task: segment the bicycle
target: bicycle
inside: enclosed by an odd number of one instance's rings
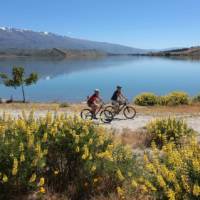
[[[136,109],[134,107],[130,106],[128,101],[125,101],[125,102],[118,106],[118,110],[116,112],[116,106],[112,105],[105,107],[105,109],[110,111],[111,113],[112,111],[113,117],[117,115],[122,111],[124,116],[125,116],[126,119],[134,119],[136,115]]]
[[[102,103],[96,112],[95,116],[97,116],[99,113],[100,119],[101,121],[105,123],[109,123],[113,120],[113,116],[114,117],[112,112],[104,108],[105,104],[103,103]],[[94,118],[93,115],[92,110],[89,108],[85,108],[87,109],[83,109],[80,114],[82,119],[87,120],[92,120]]]

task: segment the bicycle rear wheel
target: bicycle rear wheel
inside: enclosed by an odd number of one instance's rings
[[[110,111],[106,109],[102,111],[101,110],[100,116],[100,120],[104,123],[110,123],[113,119],[113,113]]]
[[[126,106],[123,111],[123,113],[127,120],[128,119],[132,119],[136,116],[136,112],[135,108],[134,108],[130,106]]]
[[[92,120],[92,113],[90,109],[84,109],[80,112],[82,113],[80,114],[82,119],[87,120]]]

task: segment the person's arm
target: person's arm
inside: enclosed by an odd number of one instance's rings
[[[100,97],[99,96],[99,101],[103,103],[103,99]]]
[[[119,96],[121,97],[119,98],[122,98],[126,99],[126,98],[121,92]]]

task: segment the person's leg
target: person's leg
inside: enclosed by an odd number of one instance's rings
[[[114,108],[115,113],[117,114],[119,109],[119,103],[117,101],[113,101],[112,103]]]
[[[96,118],[96,114],[97,106],[96,104],[91,104],[91,108],[92,114],[94,116],[91,116],[95,119]]]

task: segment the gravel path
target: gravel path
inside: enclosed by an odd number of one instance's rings
[[[166,113],[161,115],[157,114],[151,115],[139,114],[132,120],[126,120],[121,116],[118,117],[113,120],[111,124],[105,125],[105,126],[113,129],[119,132],[120,132],[124,129],[136,130],[142,128],[150,121],[155,118],[166,117],[166,116],[170,116],[172,115],[170,113]],[[174,114],[171,116],[176,116],[178,118],[184,119],[187,123],[189,127],[193,128],[195,130],[200,133],[200,115],[196,115],[186,114],[185,115],[181,114]],[[4,114],[3,113],[3,112],[10,113],[13,117],[17,117],[20,116],[21,112],[20,110],[14,110],[8,109],[4,110],[0,109],[0,115]],[[45,112],[44,110],[40,111],[36,110],[38,111],[35,111],[35,116],[37,117],[41,116],[45,116],[48,111],[46,110]],[[67,113],[65,111],[65,114],[74,114],[69,112]],[[63,113],[59,111],[58,113]]]
[[[156,118],[165,117],[163,116],[159,116],[143,115],[139,115],[133,120],[124,120],[123,118],[119,119],[114,119],[110,126],[114,129],[120,131],[127,128],[128,129],[133,130],[133,131],[144,127],[147,123]],[[187,123],[189,127],[194,129],[196,131],[200,133],[200,116],[192,116],[188,115],[184,116],[178,115],[175,117],[182,119]]]

